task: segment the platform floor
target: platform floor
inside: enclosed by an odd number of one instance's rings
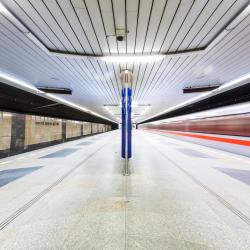
[[[90,137],[0,160],[0,249],[132,249],[180,249],[250,249],[250,159],[156,134],[140,131],[133,131],[133,158],[130,162],[131,168],[131,175],[127,177],[122,176],[122,162],[120,158],[120,130]]]

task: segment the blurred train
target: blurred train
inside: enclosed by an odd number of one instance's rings
[[[250,101],[245,103],[232,105],[220,108],[212,109],[208,111],[194,113],[190,114],[167,119],[139,125],[138,128],[167,135],[168,136],[202,145],[250,157]]]

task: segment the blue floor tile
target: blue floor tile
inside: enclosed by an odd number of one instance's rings
[[[217,167],[214,169],[216,169],[221,172],[230,176],[233,178],[234,178],[249,185],[250,185],[250,171],[248,170],[231,169],[229,168],[221,168]]]
[[[22,168],[14,169],[4,170],[0,171],[0,187],[1,187],[8,184],[9,183],[14,181],[39,169],[43,167],[41,166],[39,166],[37,167]]]
[[[40,157],[41,158],[60,158],[65,157],[77,151],[78,150],[80,149],[63,149],[58,151],[57,151],[53,153]]]

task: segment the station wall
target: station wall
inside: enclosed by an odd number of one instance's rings
[[[89,135],[111,131],[112,127],[111,125],[77,121],[31,115],[3,112],[0,111],[0,158],[1,158],[36,149],[80,138]]]

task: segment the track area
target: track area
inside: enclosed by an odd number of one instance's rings
[[[120,159],[120,130],[90,137],[48,148],[46,152],[39,150],[6,159],[4,164],[0,165],[0,171],[8,171],[10,177],[10,170],[22,169],[23,175],[19,178],[6,181],[0,188],[1,216],[1,222],[6,224],[0,231],[0,249],[235,249],[249,249],[250,245],[250,202],[248,198],[250,190],[250,180],[245,178],[250,172],[250,163],[246,158],[227,153],[164,136],[143,131],[133,131],[134,148],[133,157],[131,161],[131,175],[127,177],[122,176],[122,163]],[[32,170],[24,173],[24,168]]]

